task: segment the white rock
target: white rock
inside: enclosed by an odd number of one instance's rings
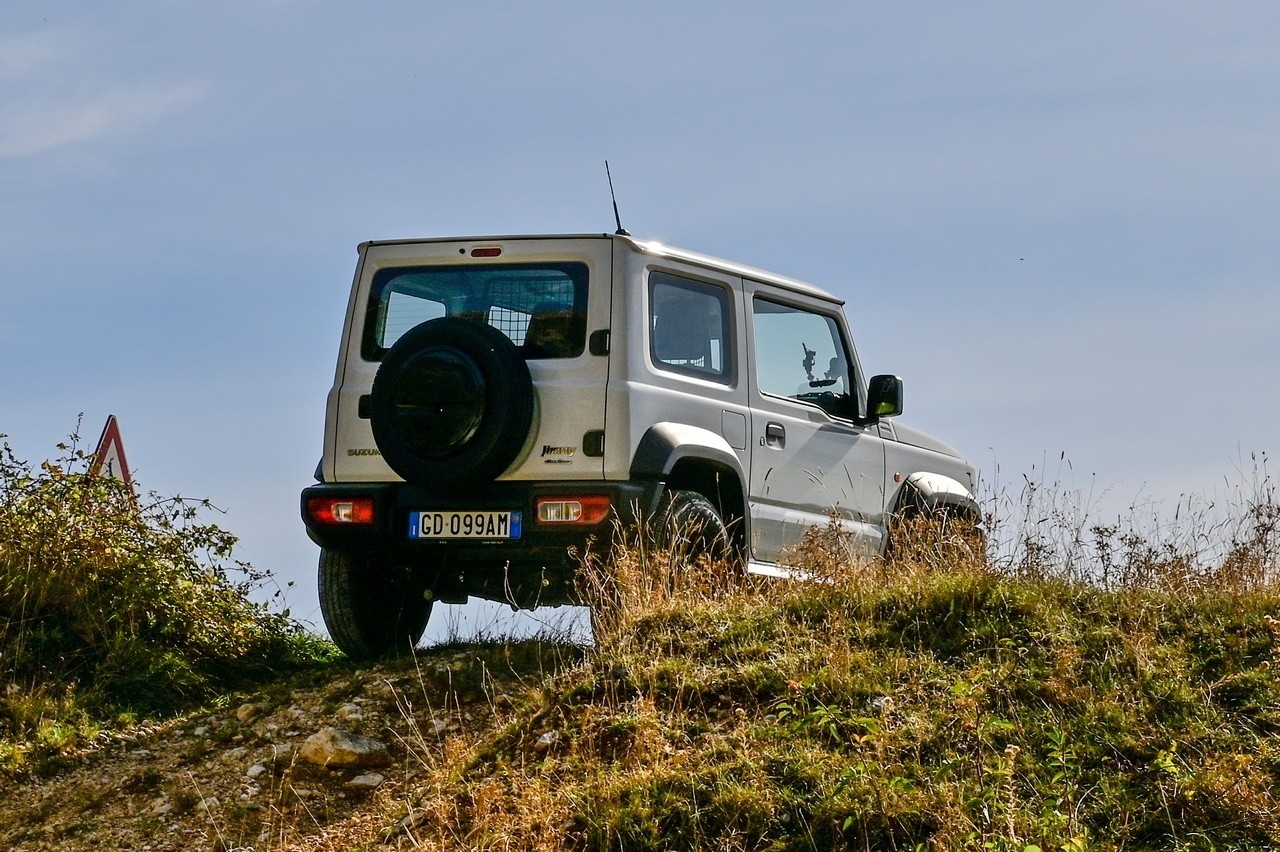
[[[326,727],[306,739],[298,753],[299,759],[316,765],[334,768],[342,767],[365,768],[385,765],[391,760],[386,746],[377,740],[331,727]]]
[[[545,733],[539,737],[535,744],[535,750],[539,752],[546,752],[558,746],[561,742],[563,738],[560,732],[552,730]]]

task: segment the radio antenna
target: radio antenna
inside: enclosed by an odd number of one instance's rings
[[[624,236],[631,236],[629,231],[622,227],[615,194],[608,162],[606,158],[605,162],[606,170],[617,229],[614,234]]]

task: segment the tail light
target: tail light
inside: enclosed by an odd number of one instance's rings
[[[538,522],[542,524],[565,524],[592,525],[600,523],[608,517],[611,507],[611,502],[608,496],[590,496],[540,497],[535,502]]]
[[[312,520],[321,525],[369,525],[375,522],[375,504],[372,498],[319,497],[307,500],[308,513]]]

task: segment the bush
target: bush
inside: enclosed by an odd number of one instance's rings
[[[59,444],[60,457],[34,467],[17,458],[7,442],[0,451],[0,680],[0,736],[29,740],[55,719],[163,713],[288,660],[300,633],[285,613],[274,613],[248,596],[267,577],[233,558],[234,535],[199,519],[210,503],[152,496],[140,502],[121,481],[88,474],[90,456],[79,449],[74,434],[69,444]]]

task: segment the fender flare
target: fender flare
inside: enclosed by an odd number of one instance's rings
[[[721,435],[703,428],[670,422],[653,424],[645,433],[636,448],[630,468],[630,478],[646,480],[666,480],[678,463],[686,458],[710,462],[728,468],[745,484],[745,476],[736,453]]]
[[[954,512],[978,525],[982,524],[982,513],[980,505],[969,490],[957,480],[942,474],[921,471],[909,475],[903,484],[895,501],[896,511],[900,512],[909,507],[913,508],[925,514],[933,514],[941,512]]]
[[[736,477],[736,498],[731,510],[740,525],[734,535],[743,542],[750,541],[750,515],[747,492],[748,484],[742,465],[736,453],[722,435],[706,429],[674,422],[661,422],[650,427],[642,437],[633,456],[630,472],[630,479],[670,484],[674,475],[678,478],[677,467],[683,462],[690,461],[715,471],[719,475]],[[645,515],[656,512],[665,487],[653,489],[654,504],[640,508]],[[719,505],[718,494],[705,494],[711,499]]]

